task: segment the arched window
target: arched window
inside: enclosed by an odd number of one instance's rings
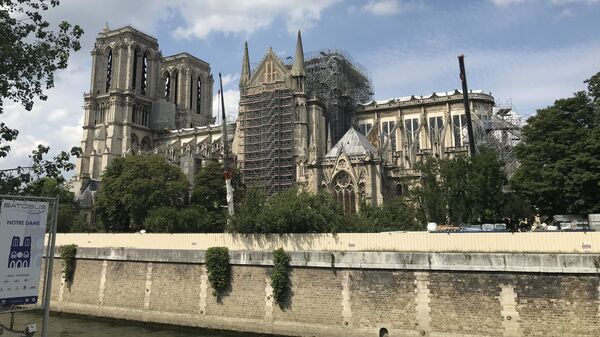
[[[340,204],[343,208],[346,214],[352,214],[356,212],[356,203],[355,190],[351,178],[347,172],[340,172],[335,178],[333,184],[333,193],[336,199]]]
[[[112,50],[109,50],[108,56],[107,59],[106,81],[106,92],[108,92],[110,88],[111,84],[112,76],[112,65],[113,59]]]
[[[170,100],[171,86],[171,82],[170,75],[167,71],[165,78],[165,83],[164,98],[168,101]]]
[[[132,81],[132,89],[134,89],[135,91],[137,79],[137,74],[138,62],[139,52],[138,48],[134,48],[133,62]]]
[[[197,98],[196,107],[196,113],[200,114],[201,112],[201,103],[202,105],[201,93],[202,83],[201,78],[202,77],[198,76],[197,81],[197,87],[196,94]]]
[[[147,86],[148,68],[148,61],[149,57],[147,52],[145,52],[142,59],[142,63],[141,84],[141,92],[140,90],[141,95],[146,95]]]
[[[193,91],[194,83],[193,84],[194,80],[193,74],[190,78],[190,83],[189,100],[189,109],[192,110],[193,108],[193,99],[194,89]]]
[[[173,103],[175,103],[176,107],[178,104],[178,92],[179,76],[179,72],[177,71],[175,71],[174,82],[174,92]]]

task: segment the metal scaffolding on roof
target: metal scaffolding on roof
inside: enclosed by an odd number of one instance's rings
[[[373,94],[373,87],[369,72],[349,55],[343,51],[335,49],[324,49],[308,53],[305,61],[306,77],[306,92],[310,97],[317,96],[321,98],[326,106],[326,113],[331,133],[331,141],[334,145],[346,132],[350,128],[356,104],[360,102],[371,101]]]

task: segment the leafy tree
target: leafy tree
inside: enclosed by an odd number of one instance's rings
[[[144,225],[145,229],[155,232],[165,232],[169,233],[186,232],[198,233],[215,232],[222,232],[224,229],[224,222],[219,219],[215,220],[213,215],[201,206],[192,206],[180,209],[172,207],[162,207],[152,210],[148,216],[144,221]]]
[[[387,200],[381,206],[377,207],[365,204],[361,205],[359,212],[350,221],[350,225],[343,231],[348,232],[370,232],[393,231],[399,231],[422,230],[423,226],[417,220],[417,213],[415,207],[406,200],[398,197]]]
[[[528,119],[527,124],[522,130],[522,141],[515,149],[516,155],[521,165],[512,178],[512,183],[516,191],[532,202],[541,213],[550,215],[568,213],[583,214],[600,212],[600,132],[600,72],[588,79],[588,90],[575,93],[573,97],[556,100],[552,106],[538,110],[536,114]]]
[[[210,211],[223,211],[222,205],[227,205],[226,196],[226,190],[224,176],[224,169],[222,164],[214,162],[208,162],[205,166],[200,169],[194,180],[194,186],[192,190],[191,202],[204,207]],[[234,202],[237,204],[244,194],[245,188],[240,175],[238,171],[233,171],[232,186],[234,190]]]
[[[114,159],[102,176],[102,184],[96,198],[96,212],[107,231],[127,231],[140,229],[150,210],[164,206],[175,207],[181,207],[187,203],[188,195],[188,183],[186,178],[179,167],[165,162],[160,156],[151,155],[147,156],[132,156]]]
[[[256,187],[251,187],[246,190],[244,197],[240,200],[239,205],[236,209],[234,216],[232,218],[227,230],[231,232],[244,233],[254,233],[258,232],[260,225],[260,216],[264,208],[267,201],[267,198],[264,190]]]
[[[494,152],[485,148],[480,148],[478,153],[471,158],[471,165],[468,174],[468,187],[470,191],[470,199],[472,207],[470,221],[473,222],[495,222],[502,218],[501,212],[505,200],[505,196],[502,189],[507,183],[507,179],[504,170],[504,163],[498,159]]]
[[[417,170],[421,173],[421,177],[412,190],[411,197],[414,201],[418,210],[418,218],[420,222],[432,221],[443,224],[446,220],[446,208],[447,202],[440,177],[440,164],[439,159],[431,158],[416,165]]]
[[[53,178],[42,178],[32,182],[26,188],[23,194],[44,197],[59,197],[59,208],[57,224],[57,231],[62,233],[71,232],[73,228],[80,227],[83,220],[78,211],[78,207],[73,194],[69,189],[68,185]]]
[[[312,233],[335,232],[347,227],[347,218],[333,198],[327,193],[319,193],[315,195],[304,192],[298,192],[295,188],[275,195],[267,199],[260,200],[261,194],[257,192],[249,192],[242,202],[238,213],[232,219],[231,231],[242,233]]]
[[[3,101],[6,99],[22,104],[26,110],[31,110],[35,99],[44,100],[48,97],[44,94],[44,90],[54,87],[54,74],[56,70],[66,68],[70,52],[80,50],[79,40],[84,31],[77,25],[73,26],[67,22],[63,21],[58,26],[58,31],[52,31],[48,22],[44,20],[41,13],[59,5],[59,0],[0,0],[0,56],[0,110],[3,114]],[[15,140],[19,132],[0,122],[0,158],[5,157],[11,149],[6,143]]]
[[[52,159],[45,159],[44,156],[49,152],[50,148],[39,144],[38,148],[32,152],[30,165],[27,167],[19,167],[11,169],[0,170],[0,194],[8,194],[19,195],[24,193],[30,183],[43,178],[48,178],[56,180],[57,184],[62,184],[66,181],[62,173],[73,170],[76,166],[70,160],[73,155],[77,157],[81,154],[81,149],[77,147],[73,147],[69,153],[63,151]]]

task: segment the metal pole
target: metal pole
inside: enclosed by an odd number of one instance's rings
[[[232,173],[229,168],[228,147],[228,128],[226,120],[226,116],[224,104],[224,95],[222,79],[221,73],[219,73],[220,87],[221,98],[222,116],[222,121],[223,133],[222,137],[223,141],[224,161],[223,165],[224,169],[224,175],[226,186],[226,196],[228,208],[228,212],[230,216],[234,215],[233,189],[231,183]]]
[[[460,55],[458,56],[460,71],[460,77],[462,84],[463,99],[466,118],[469,142],[469,148],[471,156],[475,155],[476,153],[475,143],[473,131],[471,115],[469,103],[467,83],[464,61],[464,55]]]
[[[51,291],[52,281],[53,267],[55,248],[57,225],[58,215],[59,197],[57,196],[54,202],[54,207],[52,228],[50,233],[49,252],[46,256],[47,265],[45,278],[44,293],[44,312],[42,326],[42,337],[48,337],[48,331],[47,331],[50,309]]]

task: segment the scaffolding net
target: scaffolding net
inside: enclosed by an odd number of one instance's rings
[[[305,61],[306,79],[305,83],[307,94],[311,97],[316,96],[322,99],[326,107],[326,116],[329,124],[331,135],[331,143],[335,144],[346,132],[350,128],[355,109],[357,103],[371,101],[373,94],[373,88],[369,73],[365,68],[355,61],[344,51],[333,49],[324,49],[307,54],[307,61]]]

